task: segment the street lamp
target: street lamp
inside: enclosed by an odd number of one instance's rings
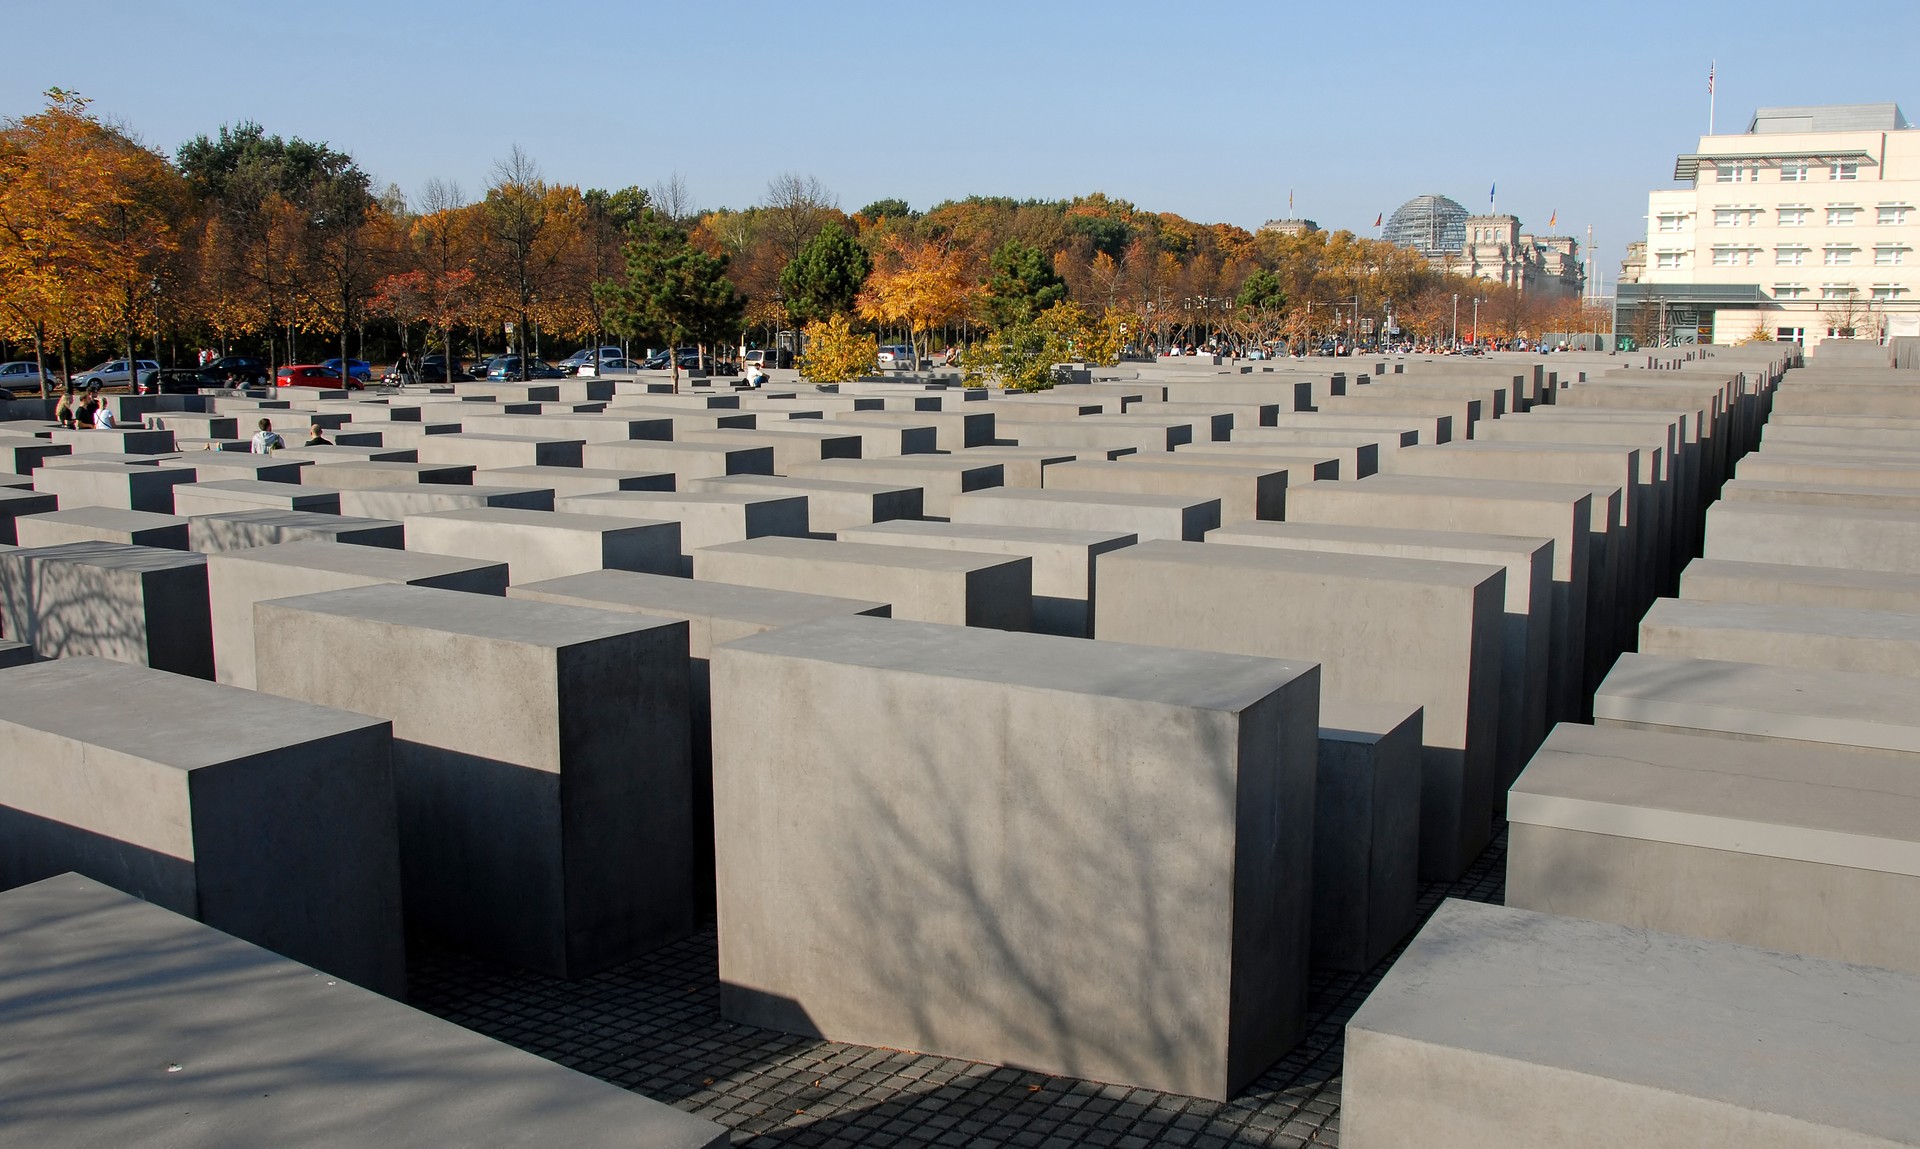
[[[1452,317],[1450,329],[1450,344],[1457,349],[1458,293],[1453,293],[1452,298]]]
[[[1474,345],[1478,347],[1478,336],[1477,317],[1479,305],[1484,301],[1481,298],[1477,297],[1472,300],[1473,308],[1473,323],[1472,332]]]

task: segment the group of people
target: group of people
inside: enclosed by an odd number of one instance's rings
[[[270,419],[262,417],[257,423],[258,430],[250,439],[250,451],[254,454],[269,454],[286,447],[285,440],[274,430]],[[303,446],[331,446],[332,442],[325,437],[323,423],[312,421],[309,428],[309,435]]]
[[[62,428],[108,430],[117,429],[118,424],[111,405],[101,393],[97,383],[81,394],[72,383],[68,382],[56,404],[55,419]]]

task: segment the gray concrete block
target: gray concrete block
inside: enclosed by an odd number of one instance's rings
[[[47,458],[72,454],[72,446],[26,436],[0,435],[0,469],[23,475],[32,474]]]
[[[335,514],[340,513],[340,492],[288,481],[219,480],[193,482],[175,487],[173,494],[174,514],[185,517],[257,508],[265,508]]]
[[[930,516],[951,516],[953,501],[964,493],[1000,487],[1004,479],[1001,463],[974,459],[963,452],[956,455],[914,455],[874,459],[829,459],[795,465],[791,473],[796,477],[918,486],[923,491],[923,511]]]
[[[1702,558],[1693,560],[1681,574],[1680,597],[1702,601],[1762,603],[1797,606],[1833,606],[1859,609],[1920,613],[1920,575],[1830,567],[1756,563]]]
[[[1073,461],[1080,456],[1072,450],[1038,447],[1004,446],[988,446],[967,449],[965,456],[979,461],[999,463],[1002,467],[1003,486],[1039,489],[1044,486],[1044,470],[1053,464]],[[1094,452],[1089,454],[1104,457],[1104,453]]]
[[[1658,599],[1640,624],[1639,653],[1661,655],[1914,676],[1920,676],[1920,614],[1846,607],[1710,602],[1687,599]]]
[[[181,467],[195,471],[200,482],[252,481],[285,484],[301,483],[301,471],[312,463],[304,460],[282,458],[276,454],[260,455],[238,450],[202,450],[161,462],[162,467]]]
[[[207,553],[230,551],[297,541],[329,541],[365,546],[398,549],[405,545],[404,526],[398,521],[315,512],[258,508],[189,517],[189,543],[193,550]]]
[[[520,466],[477,470],[474,476],[475,484],[550,489],[555,497],[622,491],[673,491],[675,479],[671,473],[574,467]]]
[[[1488,565],[1282,550],[1270,548],[1154,541],[1110,553],[1099,560],[1102,602],[1095,635],[1099,639],[1319,661],[1329,696],[1391,702],[1424,708],[1420,871],[1423,878],[1449,878],[1464,870],[1489,842],[1495,792],[1505,568]]]
[[[1909,763],[1871,752],[1830,746],[1810,755],[1801,747],[1633,729],[1561,725],[1550,737],[1511,792],[1506,900],[1516,907],[1920,973],[1920,939],[1902,925],[1920,911],[1920,779]]]
[[[1622,655],[1596,695],[1594,705],[1595,724],[1670,729],[1752,741],[1796,741],[1822,746],[1853,746],[1891,754],[1920,756],[1920,715],[1915,715],[1913,679],[1905,676],[1630,653]]]
[[[1920,575],[1920,511],[1868,509],[1858,507],[1719,501],[1707,510],[1703,557],[1739,561],[1843,567]]]
[[[773,469],[776,474],[790,474],[795,465],[835,458],[861,458],[863,442],[858,434],[833,430],[809,429],[788,419],[786,426],[752,429],[721,428],[710,431],[694,429],[681,433],[675,441],[721,445],[748,446],[765,446],[773,451]]]
[[[715,491],[707,492],[622,492],[561,498],[556,503],[560,512],[680,523],[680,545],[686,557],[700,548],[765,536],[805,536],[809,533],[808,502],[805,496],[745,491]],[[675,573],[690,574],[691,560],[689,556]]]
[[[404,995],[404,953],[389,725],[376,718],[248,692],[98,658],[64,657],[0,672],[0,791],[0,889],[73,871],[383,993]]]
[[[0,488],[0,543],[14,545],[18,543],[17,520],[22,517],[47,514],[56,511],[60,505],[57,495],[49,491],[29,489]]]
[[[604,569],[621,569],[663,574],[680,574],[682,553],[681,530],[678,522],[503,508],[477,508],[406,516],[405,524],[410,549],[507,563],[510,582],[527,582]]]
[[[303,483],[342,491],[381,488],[410,483],[470,485],[475,467],[471,464],[457,464],[383,461],[370,459],[363,461],[319,463],[304,468],[301,477]]]
[[[1737,479],[1724,484],[1720,492],[1720,499],[1733,502],[1780,503],[1913,512],[1920,509],[1920,490],[1898,487],[1875,487],[1803,482],[1765,482],[1757,480]]]
[[[545,438],[528,435],[491,434],[465,431],[455,434],[433,436],[423,440],[417,448],[419,462],[430,464],[471,464],[477,469],[530,466],[575,467],[581,465],[584,440],[568,438]]]
[[[1418,707],[1324,698],[1320,709],[1315,799],[1312,952],[1315,966],[1354,971],[1370,970],[1407,935],[1417,915],[1423,715]]]
[[[1195,499],[1217,499],[1222,521],[1283,518],[1289,476],[1286,469],[1225,463],[1171,463],[1171,457],[1132,455],[1113,462],[1090,460],[1059,464],[1048,468],[1045,477],[1049,489],[1189,496]]]
[[[554,491],[546,487],[500,487],[445,484],[408,484],[395,486],[345,490],[339,493],[342,513],[355,516],[403,520],[409,515],[491,507],[547,511],[553,510]]]
[[[506,591],[510,597],[629,612],[657,619],[685,621],[689,629],[689,721],[694,893],[697,909],[710,916],[714,907],[714,830],[712,796],[711,694],[709,660],[712,647],[734,639],[815,619],[856,614],[890,617],[891,607],[885,603],[622,571],[599,571],[514,586]]]
[[[132,428],[111,430],[79,429],[55,429],[49,432],[49,441],[56,445],[66,445],[76,454],[110,453],[115,454],[160,455],[175,451],[174,438],[172,431]]]
[[[684,485],[690,492],[751,492],[772,495],[802,495],[807,499],[809,527],[812,531],[830,533],[849,527],[897,519],[921,519],[924,507],[922,488],[898,483],[873,483],[791,477],[746,475],[693,480]]]
[[[838,618],[784,628],[715,648],[712,662],[719,863],[723,1014],[749,1024],[1219,1098],[1233,1095],[1303,1033],[1318,672],[1311,665],[864,618]],[[794,817],[798,802],[826,817]]]
[[[178,550],[188,550],[188,521],[181,517],[121,509],[86,506],[64,511],[50,511],[15,519],[16,542],[23,547],[55,546],[71,542],[111,542]]]
[[[506,564],[411,551],[319,541],[303,541],[209,554],[207,561],[207,577],[216,682],[248,689],[256,689],[254,607],[256,602],[358,586],[395,583],[495,595],[503,594],[507,584]]]
[[[1920,1125],[1920,1095],[1911,1088],[1920,1060],[1907,1036],[1920,1027],[1920,979],[1889,971],[1451,899],[1443,904],[1346,1027],[1340,1141],[1348,1149],[1478,1149],[1498,1145],[1604,1149],[1624,1144],[1777,1146],[1781,1149],[1870,1149],[1913,1144]]]
[[[896,618],[1007,630],[1029,630],[1032,623],[1032,561],[1024,556],[783,537],[768,537],[700,549],[692,554],[695,579],[815,594],[831,593],[890,603]]]
[[[214,677],[204,555],[110,542],[76,542],[56,546],[0,550],[0,632],[31,645],[41,657],[55,659],[90,655],[206,679]]]
[[[173,514],[173,490],[177,485],[195,482],[196,473],[190,469],[111,463],[82,463],[57,467],[44,466],[35,473],[35,490],[58,498],[61,507],[68,509],[84,506],[98,506],[166,514]]]
[[[0,669],[22,666],[34,661],[34,650],[25,643],[9,639],[0,639]]]
[[[588,467],[673,473],[676,477],[676,489],[688,489],[689,480],[741,474],[771,475],[774,471],[773,450],[765,446],[729,446],[721,444],[630,440],[587,444],[583,453],[583,464]]]
[[[257,678],[260,690],[391,719],[408,925],[490,958],[569,978],[590,974],[681,936],[690,926],[687,628],[683,624],[547,603],[384,583],[255,604]]]
[[[1207,534],[1208,541],[1235,545],[1499,565],[1507,570],[1502,638],[1501,699],[1497,791],[1503,793],[1545,735],[1551,617],[1552,539],[1519,536],[1315,523],[1242,522],[1229,524]]]
[[[847,420],[868,424],[882,424],[903,427],[935,427],[937,449],[944,452],[959,452],[966,448],[990,445],[996,441],[996,416],[992,411],[932,410],[885,410],[861,411],[845,416]],[[827,422],[842,422],[840,414],[835,414]]]
[[[859,458],[877,458],[934,453],[940,450],[938,429],[931,425],[914,425],[864,421],[855,415],[836,418],[823,425],[833,433],[855,436],[860,442]],[[762,420],[761,428],[785,429],[790,425],[806,426],[822,422],[819,418],[801,419],[797,413],[790,413],[785,424],[776,424],[770,419]],[[697,438],[700,432],[690,432],[689,436]]]
[[[919,547],[1027,557],[1032,563],[1033,596],[1032,629],[1037,632],[1072,637],[1091,638],[1097,602],[1095,560],[1101,555],[1136,543],[1135,535],[1117,532],[984,524],[898,521],[840,530],[837,537],[843,542]]]
[[[1178,495],[1074,490],[1030,490],[1022,488],[998,488],[956,497],[951,507],[953,521],[966,523],[1097,530],[1134,534],[1140,540],[1161,539],[1198,541],[1221,523],[1219,498]]]

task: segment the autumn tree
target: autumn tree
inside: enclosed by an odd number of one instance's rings
[[[897,325],[908,329],[915,342],[917,359],[926,355],[926,336],[933,328],[965,316],[978,288],[966,271],[965,254],[934,243],[911,243],[896,238],[889,246],[881,267],[873,272],[856,302],[859,314],[872,323]]]
[[[854,333],[845,314],[834,314],[828,318],[810,323],[804,328],[805,352],[798,365],[803,376],[817,384],[836,383],[856,378],[874,371],[879,343],[874,335]]]
[[[104,215],[94,198],[102,180],[93,165],[91,143],[100,130],[83,96],[56,88],[48,91],[45,111],[0,125],[0,314],[10,334],[33,341],[43,395],[47,395],[47,342],[49,335],[69,336],[80,324],[86,291],[75,273],[86,257],[87,226],[104,221]],[[63,353],[63,375],[70,368]]]
[[[477,295],[475,273],[472,268],[473,240],[477,226],[457,184],[430,179],[420,194],[419,213],[412,219],[406,238],[405,270],[393,271],[380,280],[372,305],[375,311],[396,321],[403,331],[408,323],[419,323],[440,334],[449,374],[458,360],[453,343],[452,330],[473,320]]]
[[[528,378],[530,360],[529,330],[538,309],[552,300],[574,222],[566,211],[553,210],[556,205],[537,163],[516,144],[505,158],[495,162],[491,182],[479,209],[481,256],[477,268],[484,304],[497,316],[514,322],[514,346],[519,356],[522,381]]]
[[[871,270],[871,262],[865,250],[837,223],[829,222],[818,232],[780,274],[780,287],[785,296],[786,310],[794,321],[804,323],[845,313],[851,309]]]
[[[597,289],[611,329],[625,336],[645,340],[659,339],[673,352],[686,342],[698,343],[703,353],[707,343],[736,335],[740,329],[745,301],[726,277],[727,257],[715,256],[690,243],[687,234],[649,208],[630,226],[625,251],[625,279],[601,284]],[[677,354],[672,354],[675,392],[679,380]]]
[[[789,263],[798,258],[810,240],[828,223],[839,219],[838,201],[816,177],[784,172],[770,181],[761,209],[762,224],[781,255],[783,263]]]

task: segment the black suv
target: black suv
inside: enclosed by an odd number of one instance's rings
[[[218,382],[212,385],[221,385],[229,378],[240,384],[265,384],[270,380],[270,374],[265,363],[259,359],[243,356],[221,356],[203,366],[200,370]]]

